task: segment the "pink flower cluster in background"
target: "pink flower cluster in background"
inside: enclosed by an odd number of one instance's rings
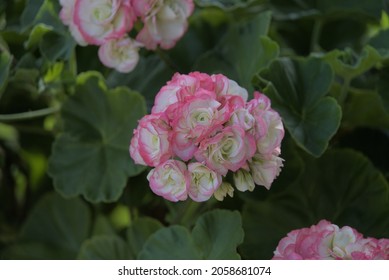
[[[60,17],[64,24],[68,26],[73,37],[79,45],[83,46],[90,45],[95,45],[99,46],[98,56],[103,64],[124,73],[132,71],[138,63],[139,57],[138,51],[141,46],[151,50],[155,50],[158,46],[164,49],[172,48],[185,32],[188,25],[187,19],[192,13],[194,9],[193,0],[59,0],[62,7],[60,13]],[[142,24],[142,27],[135,39],[130,38],[128,34],[134,27],[134,23],[139,20]]]
[[[284,128],[279,114],[270,107],[270,100],[263,94],[255,91],[253,100],[248,101],[248,92],[234,81],[220,74],[212,75],[196,72],[185,75],[176,73],[173,77],[158,93],[151,113],[141,119],[131,141],[130,150],[131,156],[137,164],[154,167],[147,176],[152,191],[170,201],[186,200],[188,196],[195,201],[201,202],[207,200],[213,195],[220,201],[227,195],[232,196],[234,190],[231,184],[225,180],[227,174],[231,172],[235,187],[240,191],[253,190],[256,184],[269,188],[281,169],[283,160],[279,156],[281,151],[280,147],[284,134]]]
[[[332,259],[341,260],[389,260],[389,239],[363,238],[363,235],[347,225],[341,228],[325,220],[321,220],[317,225],[314,225],[309,228],[304,228],[292,231],[280,241],[274,253],[273,259],[278,260],[328,260]]]

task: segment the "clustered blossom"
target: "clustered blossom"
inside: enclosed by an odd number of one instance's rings
[[[255,91],[253,100],[248,101],[248,92],[234,81],[220,74],[212,75],[196,72],[186,75],[176,73],[171,80],[157,93],[150,115],[143,116],[134,132],[130,147],[130,153],[135,163],[153,167],[147,177],[153,192],[171,201],[181,201],[189,198],[199,202],[207,200],[213,196],[222,201],[226,195],[233,196],[234,187],[226,179],[227,174],[232,174],[234,186],[240,191],[252,191],[256,185],[261,185],[269,189],[273,181],[278,175],[284,161],[279,157],[281,142],[284,136],[284,128],[279,114],[270,107],[270,100],[263,94]]]
[[[304,228],[292,231],[280,241],[274,253],[273,259],[278,260],[329,260],[333,259],[338,260],[389,260],[389,239],[363,238],[363,235],[356,230],[348,226],[340,227],[325,220],[321,220],[317,225],[314,225],[309,228]]]
[[[151,50],[155,50],[158,46],[164,49],[171,49],[184,34],[188,26],[187,20],[194,10],[193,0],[59,0],[62,7],[60,13],[60,17],[63,23],[69,27],[70,32],[77,43],[82,46],[91,45],[95,45],[99,46],[98,56],[100,60],[105,66],[113,68],[120,72],[126,73],[132,71],[138,63],[139,57],[138,50],[142,47]],[[138,20],[142,27],[135,39],[129,38],[129,32],[133,30],[134,25]]]

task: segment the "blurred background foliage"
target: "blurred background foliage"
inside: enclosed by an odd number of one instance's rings
[[[140,62],[131,74],[122,74],[104,67],[97,58],[96,46],[78,47],[58,17],[60,6],[57,0],[0,0],[0,259],[270,259],[280,239],[293,229],[309,226],[324,218],[340,226],[349,225],[367,236],[389,239],[389,0],[198,0],[186,34],[172,50],[142,51]],[[283,170],[269,191],[259,186],[253,192],[238,194],[221,202],[212,199],[204,203],[186,202],[172,203],[154,195],[149,188],[146,178],[147,170],[132,163],[128,153],[128,145],[138,120],[150,110],[157,92],[175,72],[187,73],[192,71],[224,74],[252,92],[257,89],[269,96],[273,106],[282,116],[287,131],[281,155],[285,160]]]

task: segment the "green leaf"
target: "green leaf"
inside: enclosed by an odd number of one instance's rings
[[[379,74],[378,86],[378,92],[381,98],[382,102],[383,105],[386,111],[386,113],[389,113],[389,93],[387,89],[389,88],[389,67],[386,67],[382,69]]]
[[[236,211],[233,212],[225,210],[215,210],[205,214],[197,221],[192,233],[193,238],[196,244],[201,251],[204,259],[240,259],[240,255],[236,251],[237,246],[243,242],[244,233],[242,229],[242,223],[240,214]]]
[[[363,126],[380,128],[389,129],[389,111],[384,107],[384,103],[380,96],[377,92],[366,92],[350,91],[347,98],[347,101],[344,106],[343,113],[343,123],[350,127]],[[384,94],[388,94],[386,90]]]
[[[274,59],[278,56],[279,52],[278,45],[272,40],[265,36],[268,32],[271,16],[270,12],[265,12],[248,21],[244,21],[232,24],[225,36],[221,40],[214,50],[206,53],[198,60],[195,68],[210,73],[222,73],[235,80],[250,92],[252,91],[251,81],[255,73],[267,66]]]
[[[157,231],[148,238],[138,256],[139,259],[241,259],[236,250],[237,246],[243,241],[243,234],[240,213],[224,210],[214,210],[203,215],[198,219],[191,234],[186,227],[175,225],[167,228],[163,228]]]
[[[138,254],[138,259],[161,260],[196,260],[201,259],[199,250],[196,246],[189,231],[183,226],[174,225],[170,227],[160,229],[152,235],[150,237],[146,242],[143,247],[142,251]]]
[[[12,62],[12,57],[9,53],[4,51],[0,53],[0,98],[8,82],[8,77]]]
[[[144,116],[146,112],[144,99],[140,94],[123,87],[107,91],[103,78],[99,74],[91,72],[80,75],[77,82],[76,93],[65,102],[61,110],[64,126],[64,132],[58,136],[53,146],[53,150],[49,162],[49,174],[54,180],[54,186],[62,194],[67,197],[75,196],[81,194],[88,200],[94,202],[102,202],[115,201],[120,197],[129,176],[134,176],[140,173],[144,168],[134,164],[129,155],[128,148],[131,137],[139,119]]]
[[[20,236],[20,242],[14,247],[10,247],[10,257],[30,259],[71,259],[75,258],[82,243],[89,236],[91,214],[87,206],[80,199],[65,200],[58,195],[53,193],[43,197],[33,209],[22,228]]]
[[[245,242],[241,247],[243,258],[266,259],[271,258],[279,240],[292,230],[313,225],[322,219],[326,219],[340,226],[347,225],[353,227],[366,236],[380,238],[389,236],[389,185],[381,173],[362,155],[351,150],[330,150],[319,159],[305,158],[305,170],[303,176],[294,185],[285,185],[284,190],[269,195],[266,200],[253,203],[246,203],[243,212],[243,225],[245,233]]]
[[[164,226],[158,221],[151,218],[145,217],[136,220],[127,230],[127,240],[131,249],[131,251],[136,257],[142,249],[144,244],[149,237]]]
[[[325,54],[324,56],[320,55],[323,59],[330,64],[333,69],[335,73],[346,80],[350,80],[364,73],[369,70],[377,64],[381,59],[380,54],[373,48],[367,45],[358,56],[354,51],[350,49],[346,49],[345,51],[335,50]]]
[[[378,51],[382,57],[386,59],[389,58],[389,29],[387,29],[381,31],[373,37],[370,39],[368,43]]]
[[[325,151],[331,138],[336,132],[339,126],[341,117],[341,110],[335,99],[326,96],[333,79],[333,74],[329,65],[317,59],[296,59],[282,58],[273,62],[268,69],[261,71],[255,81],[260,88],[265,93],[271,98],[273,108],[279,112],[286,127],[297,144],[306,151],[311,154],[318,157]]]
[[[156,55],[152,55],[147,57],[141,57],[135,71],[127,74],[123,74],[116,71],[114,71],[108,76],[107,80],[107,84],[110,88],[124,85],[130,87],[131,89],[139,91],[146,99],[148,107],[151,108],[154,104],[154,100],[155,96],[163,85],[165,85],[168,80],[170,80],[174,73],[175,72],[168,68],[164,62],[160,60]]]
[[[232,11],[241,8],[246,8],[252,5],[258,5],[263,4],[269,2],[266,0],[195,0],[196,4],[201,7],[216,7],[221,9],[225,11]]]
[[[328,18],[339,17],[357,17],[369,20],[374,20],[378,22],[381,16],[381,12],[384,6],[382,1],[377,1],[363,0],[359,1],[349,0],[270,0],[272,9],[278,19],[287,20],[293,20],[315,16],[323,16]]]
[[[104,215],[100,214],[98,215],[97,215],[94,221],[92,232],[92,236],[111,235],[115,234],[115,231],[108,219]]]
[[[128,244],[119,237],[115,235],[110,235],[108,236],[96,236],[91,239],[84,242],[81,248],[77,258],[84,260],[129,260],[134,259],[129,249]]]
[[[76,45],[75,41],[67,34],[63,35],[56,32],[52,31],[45,34],[40,42],[40,51],[48,60],[53,61],[60,59],[68,60],[70,57]]]
[[[56,30],[60,32],[65,32],[65,28],[58,16],[60,7],[59,1],[51,0],[36,0],[32,1],[27,1],[25,8],[20,18],[22,30],[25,31],[30,28],[38,24],[44,24],[52,27]]]
[[[45,34],[53,29],[52,27],[42,23],[41,24],[37,24],[31,31],[29,35],[28,41],[25,42],[25,46],[27,49],[31,49],[38,45],[41,40]]]

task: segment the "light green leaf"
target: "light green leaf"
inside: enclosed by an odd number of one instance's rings
[[[107,91],[105,83],[99,74],[91,72],[81,75],[78,79],[75,94],[64,103],[61,112],[64,124],[64,131],[55,141],[52,154],[49,161],[49,174],[54,180],[54,186],[63,195],[69,197],[81,194],[88,200],[93,202],[114,201],[118,199],[126,185],[128,177],[138,175],[144,168],[134,164],[129,155],[128,148],[131,137],[139,119],[144,116],[146,112],[144,99],[141,95],[124,87]]]
[[[149,237],[155,232],[164,226],[158,221],[152,218],[144,217],[137,220],[128,228],[127,233],[127,240],[134,255],[137,256],[142,249],[144,244]]]
[[[28,39],[25,43],[25,48],[30,49],[31,49],[38,45],[41,40],[46,33],[54,29],[53,28],[53,27],[42,23],[41,24],[37,24],[31,31]]]
[[[196,260],[201,259],[201,254],[199,250],[196,246],[189,231],[183,226],[174,225],[170,227],[160,229],[152,235],[150,237],[146,242],[143,247],[142,251],[138,254],[138,259],[161,260]]]
[[[85,241],[82,246],[78,255],[77,259],[90,260],[129,260],[134,259],[130,251],[128,244],[119,237],[115,235],[110,235],[108,236],[96,236],[91,239]]]
[[[292,230],[313,225],[322,219],[326,219],[340,226],[347,225],[353,227],[366,236],[380,238],[389,236],[389,185],[381,173],[362,155],[351,150],[330,150],[319,159],[305,158],[305,168],[303,176],[293,185],[285,185],[283,190],[270,195],[264,200],[245,204],[242,217],[245,234],[245,241],[241,248],[243,257],[253,259],[266,259],[271,258],[279,240]]]
[[[242,229],[242,223],[240,214],[237,211],[233,212],[225,210],[214,210],[216,211],[209,212],[200,217],[192,231],[193,238],[196,244],[201,251],[204,259],[240,259],[240,255],[236,251],[237,246],[243,242],[244,233]]]
[[[370,46],[366,46],[360,54],[356,54],[353,50],[347,49],[344,51],[339,50],[335,50],[320,56],[325,61],[329,63],[333,69],[335,73],[346,80],[350,80],[364,73],[369,70],[377,64],[381,60],[381,56],[374,48]]]
[[[326,149],[331,138],[336,132],[339,126],[341,118],[341,110],[335,99],[326,96],[333,79],[333,74],[329,65],[317,59],[295,59],[283,58],[275,61],[271,64],[269,68],[264,70],[257,76],[255,81],[262,91],[268,95],[271,99],[273,108],[279,112],[286,127],[298,145],[306,151],[315,156],[320,156]]]
[[[231,79],[235,80],[250,92],[253,90],[251,83],[254,74],[263,68],[268,66],[269,63],[278,56],[279,52],[278,46],[274,41],[263,35],[267,34],[271,18],[270,12],[265,12],[248,21],[244,21],[233,24],[214,50],[206,53],[198,60],[195,68],[209,73],[221,73],[226,75]]]

